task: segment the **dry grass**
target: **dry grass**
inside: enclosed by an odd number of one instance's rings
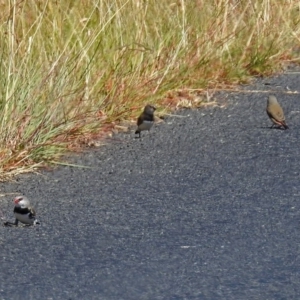
[[[264,0],[249,1],[241,0],[188,1],[122,0],[52,1],[14,0],[9,1],[0,0],[1,32],[0,121],[0,179],[23,172],[31,171],[35,168],[57,160],[67,150],[73,150],[101,130],[107,130],[113,122],[135,118],[145,103],[155,103],[165,111],[177,101],[171,91],[191,89],[206,90],[250,81],[253,75],[268,75],[280,70],[283,61],[299,62],[300,6],[298,1]]]

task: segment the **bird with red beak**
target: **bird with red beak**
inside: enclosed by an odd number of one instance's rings
[[[33,225],[40,224],[36,218],[36,213],[33,207],[31,206],[29,201],[27,197],[23,196],[18,196],[13,199],[13,201],[15,206],[14,209],[15,222],[14,223],[10,222],[5,222],[4,225],[7,226],[18,226],[19,221],[24,224],[27,225]]]

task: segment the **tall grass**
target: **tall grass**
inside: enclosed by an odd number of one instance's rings
[[[0,180],[12,175],[29,171],[38,166],[58,160],[61,154],[68,149],[76,149],[78,145],[113,122],[136,117],[145,103],[151,102],[165,108],[170,104],[165,96],[172,90],[190,88],[205,89],[246,82],[254,75],[268,75],[280,70],[282,60],[298,61],[300,30],[300,6],[298,1],[288,0],[213,0],[178,0],[94,0],[78,1],[68,0],[54,1],[12,0],[8,1],[0,0],[0,96]]]

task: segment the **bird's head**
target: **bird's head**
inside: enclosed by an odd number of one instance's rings
[[[149,104],[145,106],[144,111],[145,113],[149,114],[153,114],[156,109],[156,107],[152,105]]]
[[[28,197],[22,196],[18,196],[14,198],[13,201],[15,205],[15,206],[19,207],[24,208],[28,207],[30,204],[28,199],[26,198]]]
[[[273,104],[277,104],[278,102],[276,97],[272,95],[268,97],[268,105]]]

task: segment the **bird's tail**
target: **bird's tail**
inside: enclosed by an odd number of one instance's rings
[[[284,128],[285,129],[289,129],[288,125],[284,122],[286,121],[284,121],[281,123]]]

